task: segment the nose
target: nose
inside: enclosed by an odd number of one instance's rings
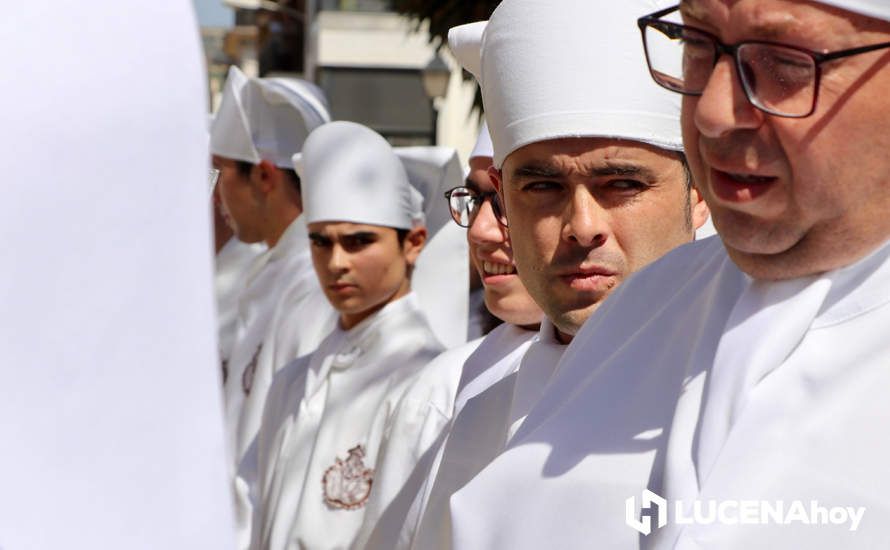
[[[338,244],[334,244],[331,251],[328,261],[328,268],[331,273],[336,274],[341,274],[347,272],[349,268],[348,255],[344,249]]]
[[[706,137],[718,138],[737,130],[758,128],[762,123],[765,115],[750,103],[743,88],[733,59],[728,55],[724,55],[718,61],[701,96],[694,103],[694,118],[697,129]]]
[[[506,234],[505,230],[498,222],[495,215],[490,201],[487,200],[480,206],[475,218],[468,230],[468,238],[472,244],[482,247],[500,244],[506,241]]]
[[[594,248],[602,246],[608,239],[609,229],[607,212],[598,202],[585,185],[577,185],[573,192],[569,203],[566,207],[563,228],[563,239],[586,248]]]

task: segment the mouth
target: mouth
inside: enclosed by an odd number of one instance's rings
[[[347,283],[336,283],[328,285],[328,289],[335,293],[347,293],[352,291],[358,288],[356,285]]]
[[[573,290],[580,292],[602,292],[607,291],[614,287],[617,283],[617,274],[604,268],[582,268],[570,273],[560,275],[560,279]]]
[[[516,275],[516,268],[512,263],[508,263],[486,260],[479,260],[477,264],[483,284],[487,286],[502,284],[512,280]]]
[[[779,177],[759,174],[724,171],[711,168],[711,180],[713,191],[717,197],[727,202],[740,203],[753,201],[767,192],[779,181]]]

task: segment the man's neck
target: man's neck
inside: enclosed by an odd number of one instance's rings
[[[215,253],[218,254],[234,235],[233,231],[224,223],[214,223],[214,233]]]
[[[266,238],[264,240],[267,245],[270,249],[276,246],[283,235],[300,214],[300,211],[290,212],[286,215],[274,218],[269,221]]]

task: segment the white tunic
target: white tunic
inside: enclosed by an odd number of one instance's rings
[[[540,395],[566,348],[557,340],[554,326],[545,317],[539,331],[527,346],[520,346],[525,353],[518,357],[509,371],[505,371],[503,377],[473,396],[468,398],[454,418],[419,526],[411,548],[420,549],[451,548],[451,533],[449,503],[450,496],[460,489],[501,453]]]
[[[214,283],[216,298],[219,340],[220,360],[227,363],[230,357],[237,324],[238,299],[244,287],[244,281],[248,270],[255,260],[265,249],[263,245],[243,243],[233,236],[217,253],[215,259],[215,272]]]
[[[522,358],[533,341],[537,339],[538,333],[505,323],[498,327],[479,343],[471,355],[463,359],[465,349],[458,348],[441,355],[424,372],[423,376],[405,396],[422,403],[424,394],[429,396],[426,401],[431,409],[439,412],[437,416],[450,423],[467,402],[516,371]],[[374,525],[367,521],[359,541],[367,541],[366,548],[377,549],[410,548],[422,514],[430,496],[434,480],[443,456],[443,444],[452,428],[447,424],[442,430],[439,438],[432,444],[402,489],[384,513],[380,513]],[[408,422],[416,418],[414,412],[405,415]]]
[[[574,340],[546,391],[506,451],[451,500],[455,548],[659,548],[875,548],[888,546],[890,444],[884,434],[890,413],[886,392],[890,384],[890,350],[885,333],[890,319],[890,245],[852,266],[819,276],[776,283],[750,280],[730,260],[716,237],[682,247],[631,278],[593,316]],[[793,500],[825,507],[864,507],[868,509],[854,533],[852,520],[841,525],[806,525],[800,520],[782,525],[676,525],[674,498],[692,508],[694,501],[758,500],[791,508]],[[640,498],[645,488],[669,499],[667,527],[643,537],[626,522],[640,521]],[[630,518],[624,509],[632,496]]]
[[[224,365],[225,379],[224,386],[226,413],[226,425],[235,466],[239,463],[251,439],[239,438],[238,431],[246,397],[251,393],[256,373],[263,341],[268,331],[276,306],[286,290],[294,284],[306,285],[310,288],[319,288],[311,260],[306,226],[301,216],[290,224],[275,246],[260,255],[248,271],[245,280],[245,287],[239,299],[236,333],[230,360]]]
[[[251,548],[267,550],[304,548],[329,549],[349,547],[362,523],[365,505],[373,485],[374,470],[386,439],[386,426],[398,402],[414,375],[442,351],[419,309],[414,295],[410,294],[390,304],[349,331],[337,329],[328,336],[314,353],[298,360],[281,370],[273,383],[265,408],[262,427],[252,451],[244,461],[240,474],[250,485],[255,477],[255,508]]]

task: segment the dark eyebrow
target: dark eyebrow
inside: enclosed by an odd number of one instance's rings
[[[346,234],[342,235],[341,238],[352,239],[374,239],[378,238],[378,234],[373,232],[367,231],[358,231],[358,232]]]
[[[619,176],[632,177],[648,180],[653,180],[657,179],[656,175],[652,170],[647,167],[635,164],[630,164],[607,162],[604,166],[594,169],[591,175],[597,177]]]
[[[602,165],[597,167],[584,174],[588,177],[605,177],[616,176],[633,177],[652,181],[657,179],[656,174],[650,169],[642,165],[611,161],[607,161]],[[563,171],[554,166],[546,164],[529,164],[515,169],[512,174],[514,179],[524,179],[535,178],[552,179],[565,177]]]
[[[564,176],[562,170],[552,165],[544,163],[532,163],[520,166],[514,169],[512,173],[512,179],[545,178],[556,178]]]

